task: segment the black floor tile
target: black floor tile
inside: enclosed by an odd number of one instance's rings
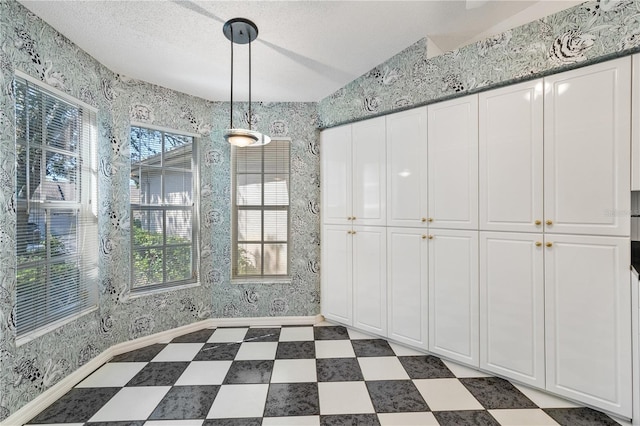
[[[422,412],[430,410],[427,404],[424,400],[412,381],[408,380],[399,380],[395,381],[373,381],[365,382],[376,412],[381,413],[410,412]]]
[[[320,416],[320,426],[374,426],[381,425],[376,414],[343,414],[341,415],[324,415]]]
[[[264,417],[297,416],[311,416],[320,414],[318,388],[317,383],[311,383],[270,384],[264,412]]]
[[[110,362],[148,362],[152,360],[156,355],[166,347],[166,344],[155,344],[145,347],[129,352],[115,356]]]
[[[237,353],[240,347],[241,343],[206,343],[203,347],[194,357],[194,361],[204,361],[227,360],[234,360]]]
[[[425,379],[448,378],[455,378],[455,376],[447,367],[442,360],[434,356],[426,355],[428,356],[400,356],[398,358],[405,370],[411,379]]]
[[[175,386],[170,389],[149,417],[150,420],[169,420],[192,419],[205,419],[221,386],[211,385],[209,386]]]
[[[395,356],[395,353],[392,349],[387,341],[380,339],[372,339],[368,340],[353,340],[351,341],[356,357],[372,357],[391,356]]]
[[[127,387],[136,386],[173,386],[177,380],[182,374],[189,364],[189,362],[152,362],[148,364],[135,376],[126,384]]]
[[[197,331],[177,337],[172,340],[171,343],[206,343],[216,329],[205,329]]]
[[[539,408],[535,404],[509,382],[503,379],[494,377],[483,377],[481,378],[461,378],[460,381],[473,395],[482,405],[486,409],[501,409],[524,408]]]
[[[342,326],[319,326],[314,328],[314,336],[315,340],[348,340],[349,336],[346,328]]]
[[[487,411],[481,410],[465,410],[463,411],[442,411],[433,413],[440,426],[459,426],[463,425],[468,426],[501,426]]]
[[[583,408],[563,408],[543,409],[546,413],[562,426],[592,426],[596,425],[609,426],[617,426],[619,424],[603,413],[587,408],[581,407]]]
[[[234,361],[228,371],[223,383],[226,384],[264,384],[269,383],[273,369],[274,364],[274,360],[243,360],[239,361]]]
[[[82,423],[87,421],[115,395],[122,388],[74,388],[59,399],[29,422],[31,424],[75,423]]]
[[[311,359],[315,358],[315,343],[312,341],[294,341],[292,342],[279,342],[278,345],[276,355],[276,359]]]
[[[202,426],[261,426],[262,422],[262,418],[230,418],[228,419],[209,419],[205,420]]]
[[[316,359],[316,365],[318,380],[320,382],[360,381],[364,380],[359,363],[356,358],[325,358],[325,359]]]
[[[250,328],[247,332],[244,338],[244,342],[277,342],[279,339],[281,328]]]

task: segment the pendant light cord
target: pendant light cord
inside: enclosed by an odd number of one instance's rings
[[[230,101],[230,129],[233,129],[233,71],[234,67],[233,48],[234,41],[233,40],[233,27],[231,24],[230,29],[231,52],[231,87],[230,92],[231,96]]]
[[[249,86],[248,84],[249,92],[249,116],[248,118],[249,130],[252,130],[251,126],[252,124],[252,119],[251,98],[251,56],[252,58],[251,49],[251,36],[249,39]]]

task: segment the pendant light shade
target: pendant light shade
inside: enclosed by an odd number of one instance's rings
[[[231,79],[230,102],[230,128],[225,130],[224,137],[227,142],[238,147],[245,147],[265,145],[271,141],[271,138],[251,129],[251,122],[252,118],[251,109],[251,42],[257,38],[258,32],[257,26],[249,20],[242,18],[235,18],[226,22],[223,27],[223,32],[226,37],[231,43]],[[234,44],[249,44],[249,94],[249,129],[236,129],[233,125],[233,79],[234,59],[233,54]]]

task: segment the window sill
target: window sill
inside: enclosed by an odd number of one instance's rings
[[[97,306],[93,306],[89,308],[68,317],[59,320],[28,333],[23,336],[17,337],[15,343],[17,348],[21,346],[37,339],[53,331],[78,319],[92,312],[97,311],[98,307]]]
[[[231,284],[234,285],[256,285],[254,284],[267,285],[290,284],[292,283],[291,277],[284,277],[280,278],[272,277],[267,277],[263,278],[235,278],[231,279]]]
[[[142,288],[131,290],[129,296],[129,300],[131,300],[147,296],[151,296],[163,293],[181,290],[184,290],[201,286],[200,282],[193,282],[195,283],[190,283],[172,286],[163,287],[151,289],[146,289]]]

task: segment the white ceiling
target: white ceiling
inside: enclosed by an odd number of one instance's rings
[[[234,17],[244,17],[256,23],[259,30],[258,38],[252,45],[252,97],[254,101],[318,101],[427,35],[444,52],[581,3],[574,0],[513,1],[457,0],[435,1],[238,1],[166,0],[144,1],[68,0],[18,0],[25,6],[110,69],[121,74],[210,100],[229,100],[230,43],[222,33],[223,22]],[[242,45],[235,48],[235,101],[247,100],[248,48]]]

